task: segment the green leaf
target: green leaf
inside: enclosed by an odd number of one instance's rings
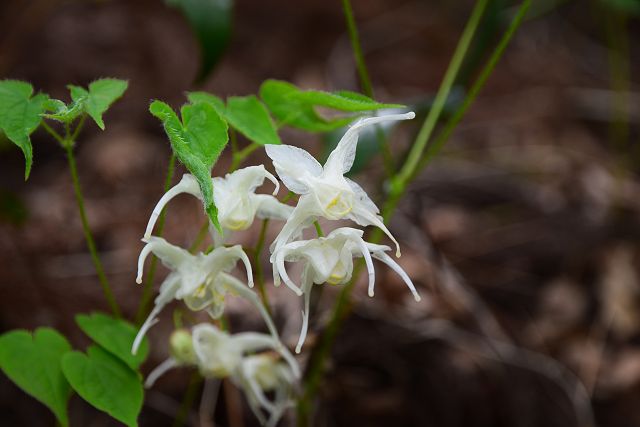
[[[286,82],[274,80],[267,80],[260,86],[260,96],[271,112],[278,120],[278,126],[285,125],[312,132],[326,132],[346,125],[352,121],[354,117],[341,118],[330,120],[325,119],[318,114],[311,105],[296,97],[301,91],[295,86]]]
[[[28,331],[20,330],[11,331],[0,336],[0,365],[5,374],[22,389],[48,407],[55,415],[61,425],[68,426],[67,403],[71,393],[71,389],[62,372],[60,364],[63,355],[69,351],[71,347],[66,338],[53,329],[47,328],[38,328],[33,335]]]
[[[232,9],[233,0],[166,0],[166,3],[179,9],[185,17],[198,41],[201,53],[201,66],[197,80],[202,81],[210,72],[223,54],[231,35]]]
[[[102,116],[116,100],[122,96],[128,87],[128,82],[123,80],[109,78],[94,81],[89,86],[88,96],[85,102],[85,109],[89,116],[93,119],[100,129],[104,130],[105,127]],[[79,89],[75,86],[72,90],[72,98],[75,102],[81,94],[74,96],[74,90]]]
[[[281,144],[275,125],[272,120],[270,115],[263,103],[254,96],[248,96],[244,97],[231,97],[227,99],[227,108],[224,116],[231,126],[236,129],[250,140],[260,145],[275,144]]]
[[[310,90],[311,91],[299,91],[292,94],[292,97],[306,104],[325,107],[342,111],[354,112],[367,111],[389,108],[403,108],[403,105],[395,104],[387,104],[379,103],[364,95],[348,91],[341,91],[334,93]]]
[[[33,88],[29,83],[12,80],[0,80],[0,129],[6,136],[11,141],[22,150],[25,158],[25,180],[28,179],[32,164],[32,147],[30,139],[30,135],[35,131],[42,121],[41,114],[45,112],[45,103],[48,99],[47,94],[38,94],[32,97],[33,92]]]
[[[154,101],[150,107],[150,112],[163,123],[165,131],[178,158],[194,176],[199,184],[203,199],[205,210],[215,227],[221,232],[217,216],[217,210],[213,201],[213,186],[211,178],[211,171],[222,151],[228,142],[228,128],[226,123],[209,103],[202,102],[184,105],[181,110],[182,122],[171,107],[162,101]]]
[[[63,123],[71,123],[83,113],[85,108],[84,104],[89,94],[75,97],[74,100],[67,107],[62,101],[54,99],[49,99],[45,105],[45,109],[53,113],[43,114],[43,117],[59,121]],[[81,88],[75,87],[74,88],[85,91]]]
[[[214,107],[216,111],[220,116],[224,116],[225,112],[225,106],[224,101],[220,98],[212,94],[205,92],[199,91],[194,92],[188,92],[187,95],[189,102],[193,104],[202,102],[207,103]]]
[[[144,394],[140,376],[132,370],[125,364],[99,346],[90,346],[87,350],[87,354],[76,351],[66,353],[62,359],[62,369],[65,376],[75,391],[85,400],[98,409],[107,413],[114,418],[130,427],[137,426],[137,418],[141,410]]]
[[[101,313],[93,313],[89,315],[80,314],[75,317],[76,322],[83,331],[98,344],[106,350],[127,364],[131,369],[136,370],[147,357],[149,349],[148,341],[145,339],[136,355],[131,354],[132,345],[138,331],[135,326],[121,319],[117,319]]]
[[[402,105],[379,103],[364,95],[348,91],[340,91],[333,93],[314,90],[303,91],[290,83],[274,80],[266,80],[260,88],[260,95],[278,121],[280,125],[286,125],[313,132],[327,132],[344,126],[355,120],[357,116],[335,118],[330,120],[320,116],[316,110],[317,106],[341,111],[354,113],[389,108],[402,108]]]

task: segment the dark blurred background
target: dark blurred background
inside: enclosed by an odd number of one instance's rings
[[[441,155],[415,180],[390,226],[404,247],[401,262],[424,296],[420,304],[413,303],[397,276],[380,272],[375,300],[358,293],[356,305],[338,338],[315,414],[316,426],[599,426],[640,427],[640,180],[640,80],[640,4],[634,0],[537,0],[486,86]],[[57,98],[68,100],[67,83],[84,85],[101,76],[129,79],[129,90],[106,116],[106,132],[87,125],[76,149],[90,222],[118,300],[132,316],[142,293],[133,280],[145,222],[161,192],[170,149],[159,124],[146,110],[152,98],[180,105],[186,90],[203,89],[223,96],[256,93],[263,80],[277,77],[307,88],[360,90],[340,1],[234,0],[229,43],[211,71],[202,77],[199,44],[182,12],[158,0],[5,0],[0,3],[0,78],[22,79]],[[33,134],[34,164],[30,180],[23,182],[23,153],[6,141],[0,142],[0,328],[4,330],[49,325],[65,332],[77,347],[88,343],[73,322],[74,313],[106,309],[82,234],[63,151],[43,131]],[[392,149],[401,159],[433,97],[472,7],[472,1],[353,0],[353,6],[377,99],[416,106],[419,120],[392,136]],[[454,109],[516,11],[517,2],[496,0],[491,3],[450,102]],[[190,374],[176,370],[148,393],[140,421],[143,426],[171,426]],[[46,426],[55,423],[47,411],[2,376],[0,383],[2,426]],[[165,233],[173,243],[189,245],[203,218],[196,201],[184,198],[172,205]],[[71,425],[108,427],[116,422],[92,410],[76,396],[71,401]],[[255,425],[254,417],[237,405],[218,402],[215,425]],[[151,334],[153,350],[145,372],[167,356],[165,341],[172,326],[169,312]],[[287,331],[289,317],[299,321],[297,301],[275,291],[277,320]],[[303,145],[319,155],[323,150],[322,137],[285,130],[284,143]],[[374,159],[356,179],[375,194],[383,167]],[[239,328],[247,327],[240,307],[231,307],[232,319]],[[336,292],[325,292],[321,306],[330,308]],[[186,422],[201,426],[196,404]],[[215,173],[223,173],[229,161],[224,155]],[[265,161],[258,151],[250,161]]]

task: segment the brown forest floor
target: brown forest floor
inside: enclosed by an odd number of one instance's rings
[[[340,334],[318,408],[317,425],[362,426],[515,427],[593,425],[616,427],[640,426],[640,192],[638,147],[640,96],[637,80],[630,83],[629,141],[617,141],[612,130],[608,51],[600,14],[586,2],[573,1],[524,25],[488,84],[440,157],[415,181],[390,226],[403,245],[402,263],[424,297],[417,305],[394,274],[380,274],[374,301],[358,291],[356,307]],[[67,83],[84,84],[103,75],[130,79],[130,90],[109,114],[105,133],[89,127],[83,134],[77,151],[90,220],[116,293],[128,313],[134,312],[141,293],[133,279],[144,223],[160,195],[169,150],[160,127],[146,109],[151,98],[180,104],[198,68],[198,50],[182,17],[157,1],[4,1],[0,5],[0,76],[30,80],[34,86],[62,99]],[[0,151],[0,191],[3,203],[15,196],[27,211],[27,220],[18,226],[4,217],[0,223],[0,328],[53,326],[66,332],[77,346],[87,343],[72,321],[75,313],[105,308],[82,235],[63,152],[41,133],[34,135],[34,168],[28,184],[23,182],[23,160],[18,150],[7,147]],[[305,87],[358,89],[339,1],[241,1],[237,2],[233,39],[225,56],[202,88],[223,95],[254,93],[265,78],[282,78]],[[353,2],[378,99],[395,102],[424,102],[435,92],[469,11],[470,2],[363,0]],[[170,425],[187,380],[186,372],[173,372],[150,392],[140,421],[143,426]],[[0,378],[0,410],[4,426],[53,425],[48,413],[4,378]],[[196,203],[185,199],[172,205],[166,228],[170,241],[188,245],[202,220]],[[72,425],[103,426],[115,424],[72,399]],[[171,329],[168,312],[151,334],[154,349],[146,370],[167,356],[162,341]],[[295,300],[278,291],[277,321],[295,332],[288,319],[299,314]],[[285,142],[308,145],[320,153],[318,138],[292,131],[284,136]],[[382,167],[374,162],[357,180],[373,192]],[[631,77],[640,75],[639,47],[631,43]],[[395,134],[394,151],[400,154],[413,134]],[[247,327],[241,306],[232,306],[234,326]],[[220,425],[228,425],[223,402],[217,409]],[[324,292],[322,307],[331,305],[336,292]],[[253,425],[255,419],[246,412],[244,425]],[[628,38],[638,41],[640,34],[635,27]],[[264,161],[258,153],[251,160]]]

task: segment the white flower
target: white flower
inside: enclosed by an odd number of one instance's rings
[[[228,230],[234,231],[247,229],[253,222],[256,215],[260,218],[286,219],[291,213],[294,208],[279,202],[273,195],[255,194],[255,189],[263,184],[265,178],[274,183],[275,187],[274,196],[279,191],[279,184],[275,177],[266,170],[263,165],[243,168],[228,174],[223,178],[217,177],[212,179],[214,194],[214,202],[218,210],[218,217],[221,227]],[[156,222],[162,210],[169,201],[179,194],[188,193],[202,200],[202,195],[196,179],[191,174],[185,174],[179,183],[170,189],[158,202],[152,213],[145,232],[145,238],[150,237]]]
[[[230,335],[209,324],[201,324],[194,327],[192,335],[183,330],[175,331],[170,340],[172,356],[151,372],[145,383],[145,387],[151,387],[160,376],[173,367],[184,365],[194,365],[198,367],[202,375],[209,378],[229,378],[245,392],[249,405],[262,424],[274,426],[286,408],[291,405],[290,393],[295,382],[300,376],[300,369],[296,360],[279,342],[269,335],[249,332]],[[273,399],[269,400],[265,392],[274,392]],[[269,412],[269,422],[265,419],[262,410]],[[266,350],[276,351],[276,353],[254,353]]]
[[[171,244],[159,237],[150,237],[139,256],[137,283],[141,283],[145,258],[151,253],[155,254],[165,266],[172,270],[162,284],[153,309],[139,331],[131,350],[134,354],[146,332],[157,322],[157,317],[163,307],[173,300],[183,300],[190,310],[206,310],[212,318],[219,318],[223,313],[226,293],[236,294],[248,300],[259,310],[273,336],[279,337],[270,317],[258,297],[242,282],[228,273],[234,268],[239,260],[243,262],[246,269],[249,287],[253,287],[252,270],[250,262],[240,245],[229,247],[219,247],[207,254],[199,253],[194,255],[183,249]]]
[[[366,242],[362,239],[363,231],[352,228],[344,227],[335,230],[325,237],[309,240],[291,242],[283,246],[273,254],[278,276],[282,277],[286,285],[299,295],[304,295],[304,304],[302,329],[295,352],[299,353],[306,337],[308,326],[310,294],[313,284],[320,284],[327,283],[335,285],[342,285],[347,283],[351,278],[353,271],[353,256],[363,256],[367,265],[369,280],[368,292],[369,296],[374,296],[375,273],[372,258],[376,258],[389,266],[402,278],[409,288],[417,302],[421,300],[411,280],[401,267],[385,252],[391,249],[387,246],[379,245]],[[286,271],[285,262],[295,262],[304,261],[304,267],[301,280],[301,288],[294,284]]]
[[[351,169],[354,162],[359,132],[363,127],[386,121],[411,119],[415,117],[414,112],[403,114],[396,114],[363,119],[357,122],[348,129],[336,147],[329,156],[323,167],[306,151],[297,147],[286,145],[265,145],[267,155],[272,159],[277,173],[287,188],[301,196],[297,205],[273,244],[273,252],[277,251],[280,247],[299,235],[303,229],[311,224],[321,216],[330,220],[349,219],[363,226],[372,225],[378,227],[396,243],[396,257],[400,254],[399,245],[386,227],[378,214],[379,210],[360,186],[343,175]]]

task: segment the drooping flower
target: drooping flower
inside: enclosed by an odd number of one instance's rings
[[[412,112],[404,114],[395,114],[363,119],[357,122],[348,129],[323,166],[305,150],[290,145],[265,145],[267,155],[271,158],[278,175],[288,189],[301,196],[296,207],[273,244],[273,253],[292,239],[297,237],[303,229],[309,226],[320,217],[331,220],[350,219],[362,226],[372,225],[381,229],[396,245],[396,257],[400,254],[398,243],[383,223],[377,207],[359,185],[343,175],[351,169],[353,164],[360,130],[366,126],[387,121],[412,119],[416,115]]]
[[[387,246],[369,243],[363,240],[363,231],[347,227],[343,227],[335,230],[327,236],[310,240],[296,241],[286,244],[273,254],[278,277],[299,296],[304,295],[304,304],[302,329],[295,352],[299,353],[306,337],[308,326],[310,295],[313,284],[319,284],[328,283],[334,285],[344,285],[350,281],[353,271],[353,257],[364,257],[367,266],[369,282],[368,289],[369,296],[374,296],[375,274],[372,258],[382,261],[394,270],[404,281],[412,293],[416,301],[421,300],[411,280],[401,267],[385,252],[391,249]],[[295,262],[303,260],[304,264],[301,280],[300,288],[290,279],[285,266],[285,262]]]
[[[151,253],[157,256],[165,266],[172,270],[162,284],[153,309],[139,331],[132,348],[132,352],[136,353],[138,347],[147,331],[157,322],[157,317],[163,307],[173,300],[183,300],[189,309],[196,311],[205,310],[214,320],[223,314],[225,298],[228,292],[245,298],[257,308],[264,319],[272,335],[277,339],[278,335],[275,327],[269,315],[256,294],[243,283],[229,273],[240,260],[245,266],[249,287],[253,287],[252,270],[250,261],[240,245],[229,247],[219,247],[207,254],[199,253],[194,255],[183,249],[169,243],[165,239],[158,237],[152,237],[143,240],[147,243],[139,256],[137,282],[141,284],[145,259]]]
[[[274,426],[282,415],[285,409],[291,405],[290,395],[295,382],[300,376],[300,368],[293,356],[276,340],[271,336],[252,332],[231,335],[210,324],[199,324],[194,327],[191,334],[185,330],[174,331],[170,339],[170,349],[171,357],[160,365],[149,374],[145,383],[145,387],[151,387],[158,378],[170,369],[179,366],[197,366],[203,376],[210,378],[230,378],[234,384],[244,391],[250,407],[262,424]],[[274,392],[271,401],[267,396],[267,392]],[[264,417],[263,410],[269,414],[269,421]]]
[[[214,202],[218,210],[218,218],[222,228],[231,231],[246,230],[253,222],[255,217],[277,219],[286,219],[291,213],[293,208],[278,201],[274,196],[279,190],[279,184],[276,178],[265,169],[263,165],[243,168],[228,174],[223,178],[219,177],[212,178],[214,193]],[[170,200],[182,193],[188,193],[202,200],[202,195],[196,179],[191,174],[185,174],[179,183],[170,189],[158,202],[152,213],[145,232],[145,238],[150,237],[156,222],[162,210]],[[256,194],[255,190],[264,183],[265,178],[271,181],[276,186],[273,195],[261,194]]]

